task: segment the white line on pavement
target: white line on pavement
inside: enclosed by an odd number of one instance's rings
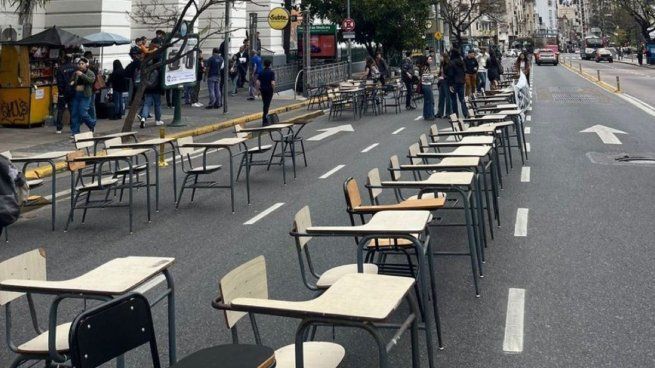
[[[361,153],[366,153],[370,151],[374,148],[378,146],[379,144],[380,143],[375,143],[371,145],[362,150]]]
[[[532,121],[532,117],[531,115],[527,115],[526,117],[526,121],[528,121],[528,122]]]
[[[398,129],[391,133],[394,135],[398,134],[399,133],[405,129],[405,127],[402,127]]]
[[[523,351],[524,322],[525,304],[525,289],[515,288],[509,288],[506,316],[505,331],[503,345],[503,351],[513,353],[519,353]]]
[[[418,117],[413,120],[417,121],[423,119],[423,116],[418,116]]]
[[[528,143],[526,143],[526,148],[527,152],[531,152],[531,145],[528,141]]]
[[[641,110],[652,116],[655,116],[655,107],[651,106],[648,104],[630,95],[624,93],[622,94],[618,94],[619,97],[630,103]]]
[[[532,111],[532,107],[531,106],[527,108],[527,111]]]
[[[523,166],[521,172],[521,182],[530,182],[531,168],[528,166]]]
[[[327,178],[338,171],[344,167],[346,166],[342,164],[337,166],[331,170],[320,176],[320,179],[325,179]]]
[[[528,217],[529,209],[525,208],[518,208],[517,211],[516,218],[514,235],[517,237],[526,237],[527,235]]]
[[[525,134],[531,134],[531,127],[525,127],[524,132],[525,130]]]
[[[273,205],[256,216],[244,223],[244,225],[252,225],[254,224],[263,218],[276,210],[285,204],[286,203],[280,202],[278,202]]]

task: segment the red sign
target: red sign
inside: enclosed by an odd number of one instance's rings
[[[354,19],[350,18],[345,18],[347,19],[344,19],[341,25],[341,28],[343,32],[353,32],[355,29],[355,23]]]

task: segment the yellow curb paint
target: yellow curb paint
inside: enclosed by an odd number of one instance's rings
[[[569,67],[564,64],[560,64],[570,71],[574,73],[579,75],[585,79],[597,85],[611,93],[620,94],[621,92],[622,91],[617,91],[616,87],[609,84],[605,82],[597,80],[597,77],[591,75],[583,71],[582,73]]]

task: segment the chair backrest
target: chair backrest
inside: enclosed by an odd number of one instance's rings
[[[93,132],[82,132],[84,133],[79,133],[74,135],[75,146],[77,150],[82,149],[90,148],[94,146],[94,144],[92,141],[78,142],[78,140],[83,139],[92,138],[93,136]]]
[[[430,127],[430,133],[432,136],[432,141],[435,142],[439,141],[440,137],[438,134],[440,133],[436,124],[432,124]]]
[[[355,179],[350,176],[344,183],[344,193],[348,210],[351,210],[358,207],[362,206],[362,201],[358,185]]]
[[[102,304],[79,315],[73,322],[69,336],[72,365],[77,368],[94,368],[99,366],[145,344],[149,344],[153,368],[160,368],[160,364],[149,302],[145,297],[137,293],[130,293]]]
[[[374,168],[368,172],[367,177],[367,184],[369,187],[369,192],[371,199],[374,203],[377,198],[382,192],[380,174],[378,168]]]
[[[299,233],[305,233],[307,228],[312,226],[310,211],[308,206],[304,206],[301,210],[297,212],[294,218],[293,231]],[[296,240],[298,247],[302,250],[305,246],[312,238],[308,236],[297,236]]]
[[[419,147],[421,152],[425,152],[428,148],[428,144],[427,135],[425,134],[421,134],[419,137],[419,143],[420,147]]]
[[[104,143],[106,149],[109,154],[119,151],[121,150],[119,149],[110,149],[115,146],[122,144],[122,139],[120,138],[111,138],[113,139],[106,140]]]
[[[393,181],[397,181],[400,180],[401,176],[399,160],[397,155],[394,155],[390,157],[389,161],[389,165],[391,177]]]
[[[37,280],[46,281],[46,254],[45,249],[41,248],[27,252],[4,261],[0,265],[0,282],[11,279],[32,280]],[[24,293],[6,292],[0,291],[0,307],[22,296]]]
[[[177,142],[178,144],[178,148],[179,152],[182,157],[183,160],[185,155],[187,157],[192,154],[194,150],[192,147],[183,147],[184,144],[188,144],[193,143],[193,137],[189,136],[190,137],[186,137],[178,138]]]
[[[239,266],[231,271],[220,280],[219,285],[221,295],[224,303],[228,305],[236,298],[251,298],[268,299],[268,290],[266,266],[266,262],[264,256],[259,256]],[[248,313],[226,310],[225,313],[227,327],[232,329],[237,322]]]
[[[410,161],[412,165],[418,165],[423,163],[423,160],[416,156],[421,152],[420,148],[419,143],[414,143],[409,147],[409,151]]]
[[[66,155],[67,165],[68,170],[72,172],[76,172],[77,171],[85,168],[87,163],[83,162],[79,162],[71,161],[76,158],[83,157],[85,154],[85,152],[81,150],[77,150]]]
[[[3,156],[9,160],[12,160],[13,156],[12,157],[11,151],[5,151],[0,153],[0,156]]]

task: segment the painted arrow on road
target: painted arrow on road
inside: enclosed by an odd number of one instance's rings
[[[584,133],[596,133],[604,144],[608,144],[621,145],[622,143],[615,134],[627,134],[626,132],[612,128],[601,125],[596,125],[579,132]]]
[[[354,128],[349,124],[345,125],[343,125],[325,129],[319,129],[318,131],[324,132],[312,137],[311,137],[306,140],[311,141],[319,141],[331,136],[340,132],[354,132]]]

